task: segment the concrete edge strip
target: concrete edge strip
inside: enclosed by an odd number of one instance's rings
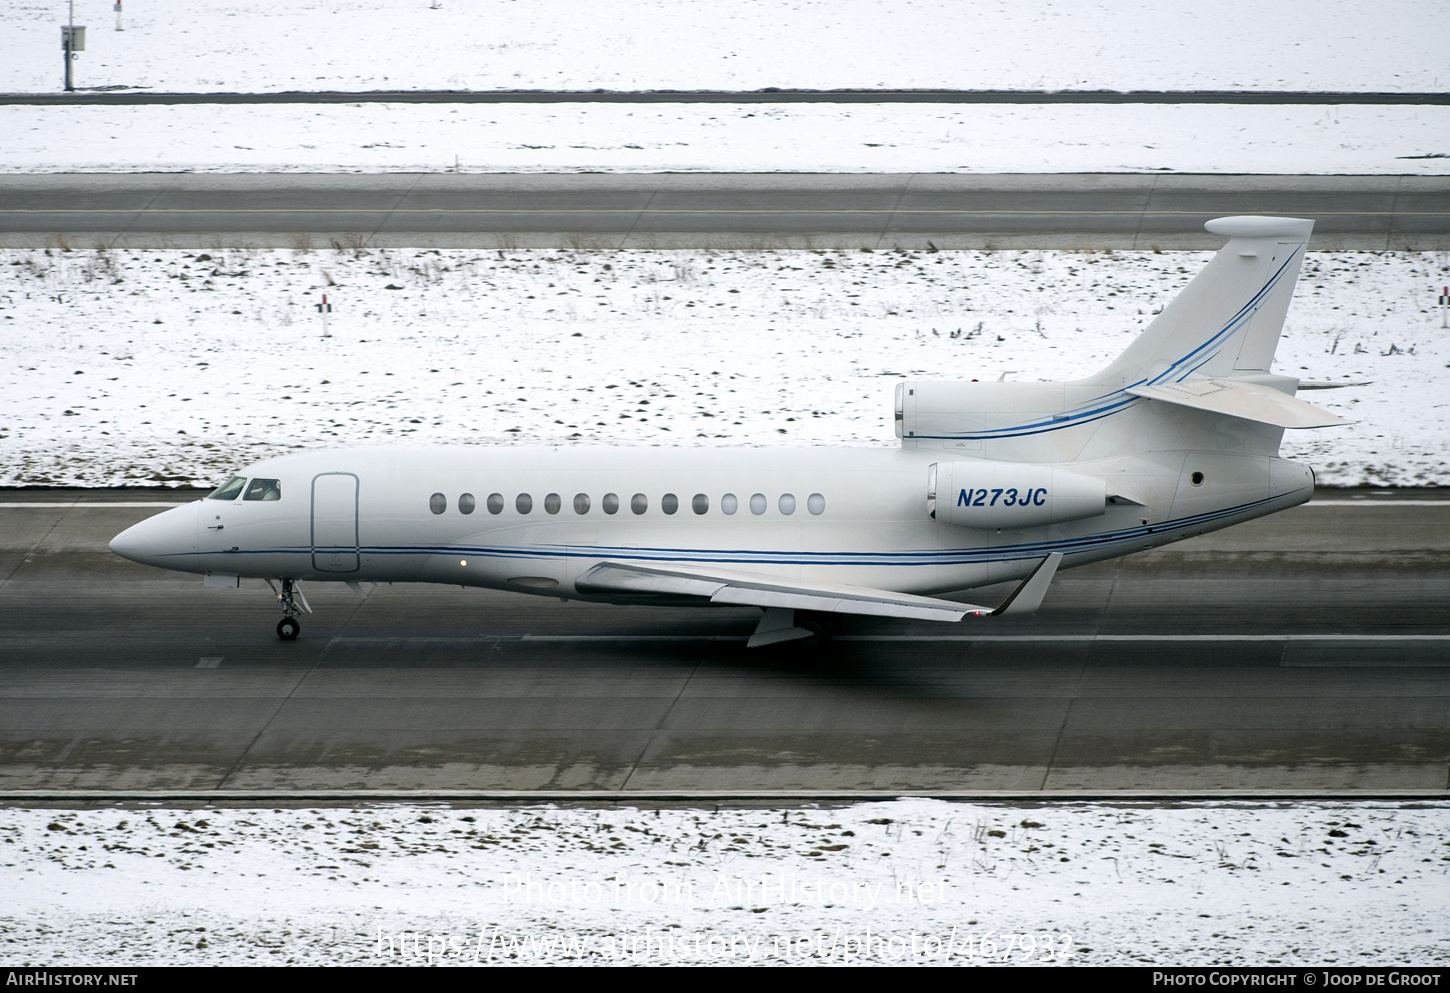
[[[718,790],[475,790],[453,789],[398,790],[176,789],[152,790],[36,790],[0,790],[0,807],[29,802],[123,803],[196,802],[310,802],[334,804],[443,803],[495,802],[521,804],[572,802],[596,803],[673,802],[693,804],[769,802],[787,804],[880,802],[907,799],[932,799],[957,802],[1032,803],[1285,802],[1450,802],[1450,789],[1396,790],[1035,790],[936,790],[914,791],[864,790]]]
[[[1409,105],[1450,105],[1450,93],[1439,91],[1113,90],[954,90],[872,88],[816,89],[771,87],[753,90],[456,90],[201,92],[143,92],[139,90],[0,93],[0,104],[49,106],[84,105],[450,103],[690,103],[757,104],[784,103],[1096,104]]]

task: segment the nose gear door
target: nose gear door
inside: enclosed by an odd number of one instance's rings
[[[359,568],[358,539],[358,495],[360,483],[356,475],[348,473],[325,473],[314,477],[312,484],[312,507],[311,538],[313,566],[318,571],[336,573],[356,572]]]

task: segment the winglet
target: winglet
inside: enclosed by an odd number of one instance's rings
[[[1034,613],[1042,603],[1048,588],[1063,557],[1062,552],[1052,552],[1045,558],[990,616]]]

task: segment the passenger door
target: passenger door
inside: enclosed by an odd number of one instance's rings
[[[312,482],[312,503],[311,536],[313,567],[320,572],[341,573],[357,572],[359,567],[358,532],[358,496],[360,481],[356,475],[348,473],[328,473],[315,476]]]

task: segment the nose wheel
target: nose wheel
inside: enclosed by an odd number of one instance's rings
[[[301,630],[299,621],[295,618],[291,617],[285,617],[278,624],[276,629],[278,637],[284,640],[295,640],[299,635]]]

